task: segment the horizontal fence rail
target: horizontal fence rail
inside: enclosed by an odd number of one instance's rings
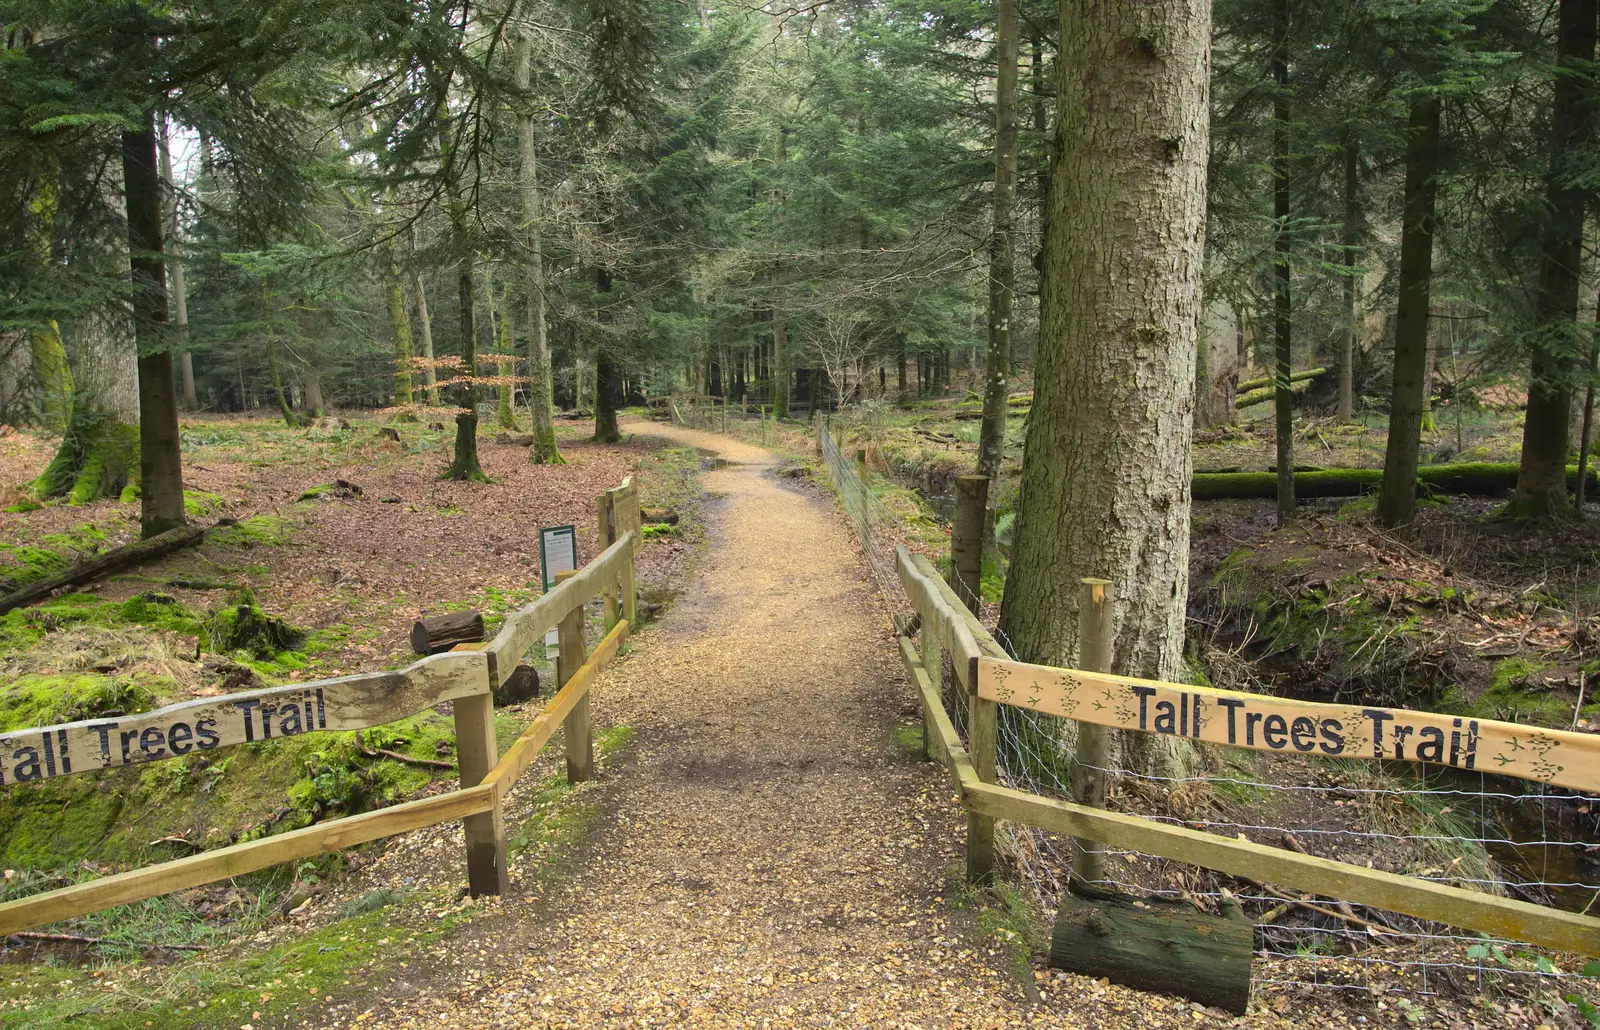
[[[469,888],[474,895],[503,893],[507,886],[503,800],[559,727],[567,732],[567,776],[575,783],[592,775],[592,748],[587,694],[632,627],[634,560],[640,543],[637,489],[629,479],[600,497],[602,553],[535,601],[509,614],[495,639],[424,658],[400,670],[362,674],[184,702],[137,715],[17,731],[0,736],[0,782],[18,789],[49,778],[174,758],[236,744],[273,741],[306,733],[361,729],[394,721],[452,701],[460,785],[458,790],[80,883],[0,904],[0,936],[311,857],[436,824],[462,820],[465,829]],[[503,756],[497,754],[492,695],[526,652],[554,629],[559,629],[558,691]],[[583,607],[597,596],[606,598],[607,634],[590,653],[584,640]],[[618,614],[619,598],[626,598],[627,619]]]
[[[1582,956],[1600,956],[1600,918],[1407,875],[1393,873],[1014,789],[994,782],[994,737],[982,730],[986,706],[1006,704],[1139,732],[1164,732],[1169,705],[1174,727],[1193,735],[1194,700],[1201,702],[1199,738],[1216,744],[1304,752],[1307,742],[1319,751],[1350,721],[1349,739],[1366,743],[1348,756],[1393,758],[1394,730],[1407,726],[1405,758],[1416,758],[1418,741],[1441,741],[1440,764],[1451,764],[1451,733],[1458,733],[1454,765],[1465,767],[1471,733],[1476,768],[1597,791],[1600,781],[1590,764],[1595,738],[1484,720],[1457,728],[1453,717],[1396,710],[1302,704],[1285,699],[1014,663],[927,560],[900,546],[896,552],[901,583],[914,606],[923,646],[920,652],[907,631],[899,636],[902,661],[920,697],[929,755],[944,763],[973,820],[1003,820],[1263,883],[1272,883],[1404,915]],[[945,654],[967,700],[965,743],[946,709],[940,679]],[[970,823],[967,871],[985,874],[992,863],[993,837],[978,823]],[[1253,730],[1254,745],[1244,740],[1246,715]],[[1342,721],[1340,730],[1322,730],[1326,720]],[[1228,739],[1228,713],[1235,715],[1233,740]],[[1266,720],[1275,714],[1270,743]]]

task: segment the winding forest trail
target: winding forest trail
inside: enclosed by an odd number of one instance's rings
[[[439,997],[391,998],[367,1024],[397,1027],[785,1026],[964,1027],[1016,1025],[1023,989],[1004,968],[1005,956],[954,928],[948,897],[965,825],[946,782],[897,743],[894,730],[914,713],[887,623],[850,532],[823,498],[783,485],[771,453],[721,437],[673,427],[637,425],[633,431],[703,448],[734,463],[705,473],[705,486],[720,497],[710,519],[710,549],[693,584],[662,620],[641,632],[637,656],[613,665],[592,693],[598,725],[628,724],[638,732],[632,758],[611,774],[604,801],[609,819],[549,911],[513,917],[495,930],[495,959],[442,1010]]]

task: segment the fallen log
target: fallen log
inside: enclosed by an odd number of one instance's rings
[[[1515,488],[1520,467],[1515,463],[1460,463],[1424,466],[1418,469],[1418,492],[1495,496],[1508,493]],[[1298,472],[1294,475],[1296,498],[1350,497],[1376,491],[1381,485],[1384,470],[1356,468]],[[1192,475],[1191,494],[1194,500],[1269,498],[1276,497],[1277,477],[1275,472],[1204,472]],[[1576,488],[1577,467],[1568,466],[1568,489]],[[1595,489],[1600,480],[1595,469],[1590,469],[1587,481],[1590,489]]]
[[[1096,893],[1093,898],[1070,892],[1062,901],[1052,936],[1049,958],[1050,966],[1150,992],[1172,995],[1242,1014],[1249,1005],[1253,928],[1234,901],[1221,917],[1200,912],[1190,903],[1153,898],[1139,900]]]
[[[1252,405],[1272,400],[1276,394],[1276,387],[1271,385],[1241,393],[1236,396],[1235,405],[1236,409],[1241,410]],[[1304,391],[1310,384],[1311,380],[1301,380],[1290,383],[1291,392],[1298,393]]]
[[[415,621],[410,634],[410,641],[416,654],[431,655],[448,651],[458,644],[480,642],[485,639],[485,629],[483,617],[479,612],[469,610],[422,618]]]
[[[0,614],[43,600],[62,587],[74,586],[197,543],[204,538],[208,527],[186,525],[177,527],[152,537],[119,547],[56,574],[36,581],[0,598]],[[216,525],[231,525],[234,520],[225,518]]]
[[[532,445],[535,439],[533,434],[519,434],[501,433],[495,439],[495,444],[503,446],[514,446],[527,447]]]
[[[1265,387],[1272,387],[1275,383],[1275,378],[1271,375],[1237,382],[1235,389],[1241,393],[1255,390]],[[1325,373],[1329,370],[1324,367],[1291,372],[1289,379],[1291,384],[1312,379]]]

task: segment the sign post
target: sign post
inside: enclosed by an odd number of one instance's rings
[[[556,527],[542,527],[539,532],[543,590],[547,593],[555,587],[558,573],[576,571],[576,550],[575,527],[570,524]],[[552,629],[545,635],[546,658],[551,657],[558,644],[558,629]]]

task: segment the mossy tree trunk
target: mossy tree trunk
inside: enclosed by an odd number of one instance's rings
[[[178,412],[172,355],[165,337],[167,314],[160,193],[153,114],[146,111],[140,127],[123,131],[121,141],[127,225],[133,286],[132,306],[136,338],[140,421],[141,536],[150,537],[185,523]]]
[[[557,445],[553,419],[553,374],[547,331],[547,302],[545,297],[542,240],[542,207],[538,184],[533,111],[525,105],[518,115],[519,151],[519,184],[526,253],[524,260],[524,287],[528,328],[528,408],[534,442],[530,447],[530,461],[534,463],[565,464]],[[517,46],[517,85],[524,91],[531,89],[531,39],[526,32],[519,34]]]
[[[1576,325],[1586,200],[1585,164],[1595,116],[1594,76],[1597,0],[1560,0],[1556,43],[1560,73],[1554,76],[1546,199],[1549,212],[1543,240],[1521,458],[1521,474],[1511,511],[1522,518],[1541,519],[1571,515],[1565,478],[1573,390],[1581,350]]]
[[[30,331],[30,345],[33,379],[38,388],[40,422],[52,432],[66,432],[71,419],[74,400],[74,383],[58,323],[54,319]],[[40,189],[33,202],[38,228],[31,248],[37,261],[42,265],[49,265],[53,259],[51,239],[57,206],[57,194],[53,183]]]
[[[1434,217],[1437,188],[1435,178],[1439,151],[1441,100],[1431,93],[1412,100],[1406,154],[1405,187],[1401,229],[1401,248],[1396,318],[1394,370],[1383,483],[1378,509],[1380,522],[1387,528],[1409,523],[1414,515],[1423,409],[1424,369],[1428,342]]]
[[[1342,235],[1343,252],[1341,260],[1350,270],[1342,276],[1345,326],[1340,339],[1337,417],[1341,423],[1350,423],[1353,418],[1354,369],[1358,321],[1358,288],[1359,274],[1356,267],[1360,252],[1362,222],[1359,194],[1359,147],[1353,137],[1346,142],[1344,150],[1344,220]]]
[[[1293,472],[1293,396],[1290,384],[1293,360],[1292,349],[1291,261],[1289,231],[1290,200],[1289,187],[1289,158],[1288,0],[1273,0],[1272,10],[1274,41],[1270,67],[1275,86],[1273,97],[1272,163],[1274,227],[1274,251],[1273,280],[1275,384],[1274,401],[1276,459],[1279,472],[1276,516],[1280,525],[1294,519],[1296,505]]]
[[[275,396],[284,422],[290,427],[300,427],[304,422],[295,411],[285,390],[277,355],[277,349],[269,334],[265,342],[265,348]]]
[[[411,323],[405,300],[403,281],[398,263],[391,263],[391,273],[388,294],[388,302],[394,348],[395,380],[394,405],[409,405],[414,402],[411,363],[413,355],[413,340]]]
[[[994,539],[994,508],[998,494],[998,480],[1005,442],[1013,310],[1015,298],[1014,185],[1017,172],[1016,100],[1020,38],[1018,0],[998,0],[996,34],[998,73],[995,97],[996,130],[993,159],[992,221],[989,254],[989,310],[983,403],[978,452],[977,472],[993,484],[988,492],[983,527],[984,550],[992,551]],[[902,363],[900,387],[904,389],[904,369]]]

